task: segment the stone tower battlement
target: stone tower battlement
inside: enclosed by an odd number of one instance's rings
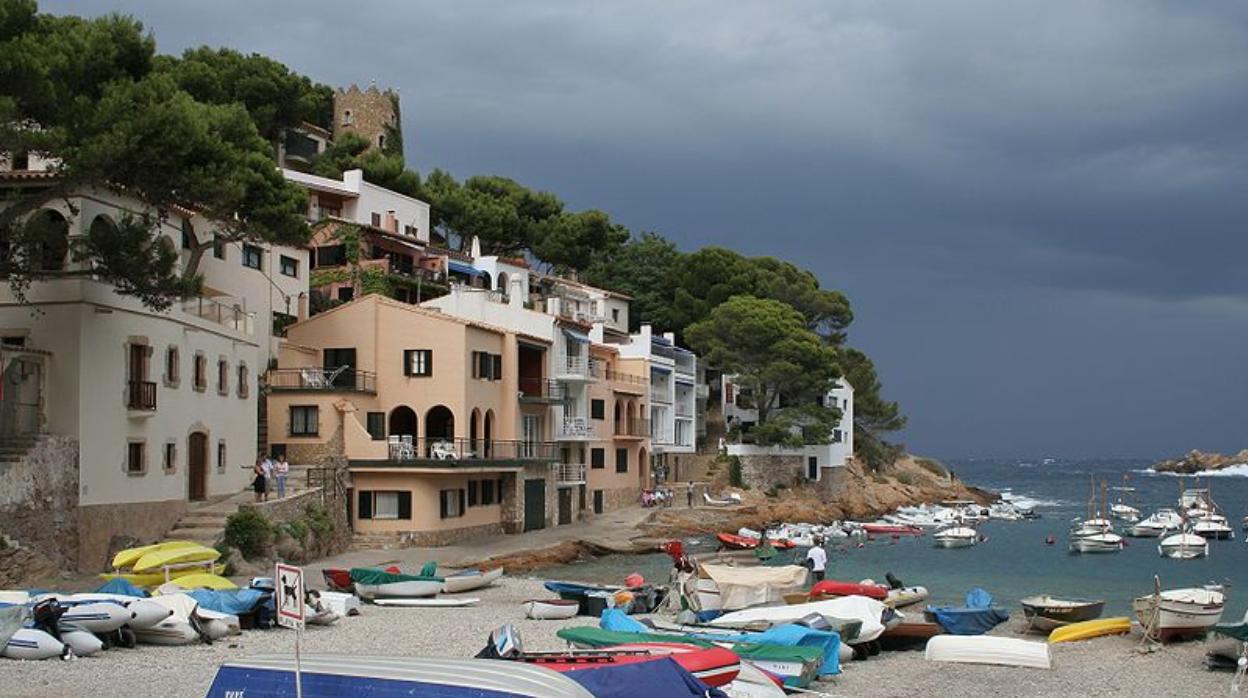
[[[386,149],[386,139],[401,135],[398,91],[389,89],[381,90],[372,82],[365,90],[354,84],[347,88],[335,89],[333,133],[335,140],[347,133],[354,133],[366,138],[373,148]]]

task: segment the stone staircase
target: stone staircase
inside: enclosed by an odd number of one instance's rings
[[[222,538],[226,522],[229,516],[238,511],[240,504],[254,500],[254,494],[249,490],[216,501],[193,505],[177,522],[167,535],[165,539],[192,540],[211,546]]]
[[[38,444],[40,436],[36,435],[13,435],[0,437],[0,466],[20,462],[32,448]]]

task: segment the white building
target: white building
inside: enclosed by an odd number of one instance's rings
[[[151,213],[150,208],[136,199],[105,190],[83,190],[34,212],[63,230],[63,240],[44,246],[45,269],[65,275],[32,284],[22,305],[0,280],[0,329],[5,387],[0,411],[4,437],[50,434],[76,438],[78,450],[78,565],[85,570],[102,568],[111,538],[118,534],[147,540],[165,534],[191,502],[239,492],[249,483],[257,448],[258,380],[275,354],[274,319],[298,313],[307,291],[308,263],[306,250],[226,243],[203,254],[199,269],[204,278],[203,295],[157,313],[91,276],[85,262],[75,262],[67,250],[73,239],[98,226],[112,226],[126,214]],[[187,260],[190,244],[213,235],[213,225],[190,211],[169,211],[159,223],[162,234]],[[2,170],[0,185],[36,186],[53,180],[46,172]]]
[[[806,477],[811,480],[821,480],[823,468],[835,468],[845,466],[854,453],[853,437],[854,393],[852,386],[841,377],[826,394],[817,400],[820,405],[829,408],[840,408],[841,416],[828,443],[807,445],[800,448],[768,447],[745,443],[725,443],[724,448],[728,455],[803,455],[807,464]],[[735,384],[733,375],[721,376],[721,409],[728,429],[737,428],[746,432],[758,422],[758,412],[752,403],[752,396]]]
[[[419,243],[428,244],[430,239],[429,203],[365,182],[362,170],[351,170],[343,173],[342,181],[283,168],[281,173],[288,180],[307,189],[309,200],[308,218],[315,221],[330,217],[368,225],[410,238]]]
[[[695,354],[676,345],[672,333],[654,335],[651,325],[642,325],[639,332],[628,336],[618,346],[620,358],[645,358],[649,369],[650,394],[649,415],[656,477],[678,479],[680,463],[679,455],[696,453],[697,358]]]

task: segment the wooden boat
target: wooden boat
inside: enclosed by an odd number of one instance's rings
[[[32,628],[20,628],[11,636],[1,651],[0,655],[12,659],[39,660],[65,656],[68,650],[65,644],[44,631]]]
[[[460,593],[474,590],[489,586],[499,579],[503,573],[503,568],[498,568],[487,571],[476,569],[464,570],[444,577],[443,593]]]
[[[675,643],[635,643],[614,646],[600,650],[571,653],[525,653],[514,660],[562,672],[596,668],[606,665],[618,665],[648,662],[670,657],[683,668],[709,686],[716,687],[725,685],[736,678],[740,670],[740,658],[730,650],[718,647],[704,647]]]
[[[499,660],[361,656],[351,655],[304,655],[301,659],[302,688],[305,695],[367,695],[373,698],[396,698],[417,695],[436,695],[442,698],[474,698],[485,695],[495,698],[592,698],[593,694],[567,676],[540,667]],[[222,663],[207,694],[208,698],[229,698],[245,695],[249,698],[278,698],[291,695],[295,662],[292,655],[266,655]]]
[[[369,568],[353,568],[350,572],[356,593],[362,598],[372,601],[381,598],[414,598],[431,597],[437,595],[444,585],[444,578],[440,577],[397,574],[384,570]]]
[[[1207,556],[1209,547],[1207,539],[1195,533],[1194,528],[1189,532],[1179,533],[1162,538],[1157,547],[1159,555],[1175,559],[1195,559]]]
[[[972,636],[938,635],[928,641],[925,652],[925,659],[932,661],[983,664],[1048,669],[1052,668],[1048,644],[1040,642],[986,635]]]
[[[1021,603],[1029,629],[1047,632],[1064,625],[1097,619],[1103,611],[1105,601],[1073,598],[1062,598],[1045,595],[1022,598]]]
[[[523,606],[527,618],[539,620],[555,620],[572,618],[577,615],[579,608],[579,602],[575,600],[555,599],[537,599],[524,602]]]
[[[895,625],[886,628],[878,639],[883,649],[903,649],[926,643],[931,638],[945,633],[944,628],[937,623],[920,620],[911,620],[907,619]]]
[[[379,598],[372,599],[374,604],[380,606],[408,607],[445,608],[455,608],[474,606],[481,600],[476,597],[462,597],[448,598],[444,597],[432,598]]]
[[[211,563],[220,558],[221,554],[218,550],[201,545],[155,549],[144,554],[133,564],[131,569],[135,573],[155,572],[167,567],[200,563]]]
[[[122,550],[115,555],[111,565],[115,569],[121,569],[132,568],[141,558],[149,553],[182,548],[199,548],[204,547],[201,542],[186,540],[172,540],[159,543]]]
[[[1226,599],[1222,592],[1200,588],[1183,588],[1163,591],[1134,599],[1132,604],[1133,610],[1150,638],[1163,642],[1182,637],[1202,635],[1220,621]]]
[[[824,580],[814,584],[809,593],[810,599],[817,600],[821,597],[858,596],[863,596],[883,601],[887,599],[889,592],[888,587],[880,585],[845,582],[833,580]]]
[[[1129,618],[1122,617],[1092,620],[1069,624],[1055,629],[1049,635],[1049,643],[1059,643],[1085,640],[1107,635],[1128,633],[1131,629],[1131,622]]]

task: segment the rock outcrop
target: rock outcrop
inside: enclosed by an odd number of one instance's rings
[[[1248,464],[1248,449],[1245,449],[1236,454],[1228,455],[1217,453],[1208,453],[1197,450],[1193,450],[1179,458],[1162,461],[1152,466],[1155,471],[1162,472],[1170,472],[1182,474],[1192,474],[1203,471],[1214,470],[1219,470],[1232,465],[1243,464]]]

